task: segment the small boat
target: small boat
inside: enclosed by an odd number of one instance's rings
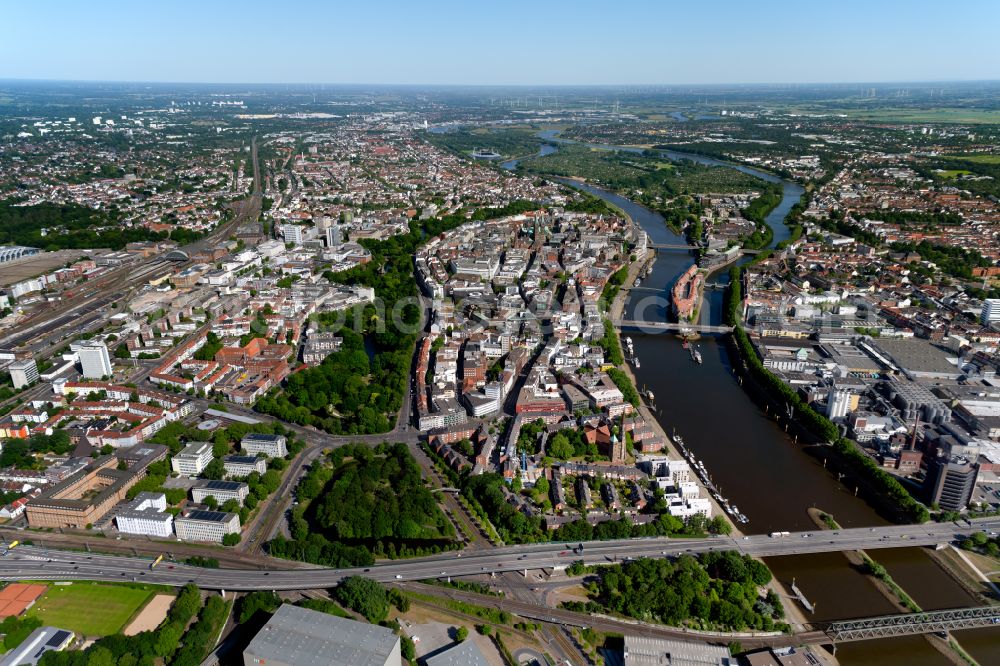
[[[637,287],[640,285],[641,281],[641,277],[637,277],[634,282],[633,286],[636,287]]]
[[[654,402],[654,394],[651,390],[647,390],[646,393],[647,400],[650,402]]]
[[[641,367],[638,357],[633,357],[634,365],[637,369]]]

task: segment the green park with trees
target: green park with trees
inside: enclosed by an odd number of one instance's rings
[[[641,558],[618,565],[608,565],[587,568],[597,579],[587,584],[588,602],[565,602],[563,606],[577,611],[611,613],[643,621],[702,630],[736,631],[751,630],[763,631],[790,630],[783,621],[784,611],[777,594],[765,587],[771,580],[771,573],[763,563],[749,556],[728,551],[705,553],[698,557],[685,554],[673,559]]]
[[[457,547],[454,528],[423,481],[420,468],[405,444],[384,444],[374,447],[356,443],[338,447],[326,459],[315,462],[296,487],[296,497],[300,504],[292,510],[291,539],[278,536],[267,544],[273,556],[336,567],[368,565],[378,556],[394,558],[429,554]]]

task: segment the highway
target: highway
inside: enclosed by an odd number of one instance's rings
[[[192,581],[205,589],[248,590],[292,590],[332,587],[347,576],[362,575],[384,582],[418,580],[443,577],[479,575],[486,573],[565,567],[577,559],[589,564],[604,564],[639,557],[664,557],[729,550],[760,557],[841,551],[936,545],[968,537],[973,532],[983,530],[994,532],[1000,529],[1000,518],[988,518],[966,523],[907,525],[792,533],[786,537],[774,538],[764,535],[735,538],[721,537],[687,539],[649,538],[584,543],[583,553],[573,553],[573,544],[545,543],[506,547],[483,551],[452,552],[428,557],[384,562],[367,568],[336,570],[322,567],[260,571],[209,569],[164,563],[149,571],[149,559],[90,554],[19,546],[0,559],[0,580],[41,579],[141,581],[178,586]]]

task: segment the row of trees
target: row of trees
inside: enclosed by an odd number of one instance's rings
[[[893,501],[908,518],[915,522],[925,522],[929,517],[929,513],[924,505],[914,499],[895,477],[880,467],[852,441],[841,436],[836,425],[805,402],[798,392],[764,367],[742,325],[740,311],[742,296],[741,268],[737,266],[730,269],[730,287],[727,292],[726,313],[727,323],[734,327],[733,340],[753,379],[774,398],[794,409],[796,422],[821,440],[832,444],[841,457],[860,476],[870,482],[876,492]]]

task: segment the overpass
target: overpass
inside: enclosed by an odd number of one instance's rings
[[[59,550],[28,545],[17,547],[0,559],[0,580],[67,580],[138,581],[178,586],[191,582],[204,588],[240,591],[267,590],[295,590],[333,587],[347,576],[360,575],[384,582],[488,574],[496,572],[562,568],[579,559],[590,565],[617,563],[640,557],[676,557],[687,554],[696,555],[713,551],[730,551],[760,557],[921,546],[934,546],[967,538],[976,531],[1000,529],[1000,517],[964,523],[938,523],[791,533],[783,537],[756,535],[741,537],[672,538],[660,537],[586,542],[580,552],[578,543],[536,543],[478,551],[448,552],[426,557],[381,562],[368,567],[336,569],[268,559],[259,561],[267,567],[279,566],[283,569],[254,570],[226,568],[210,569],[166,562],[150,570],[151,558],[125,557]],[[158,542],[168,556],[177,542]],[[45,534],[25,533],[23,538],[44,541]]]
[[[637,329],[642,332],[647,333],[674,332],[685,333],[689,332],[708,333],[729,333],[733,332],[733,327],[724,325],[714,325],[674,322],[658,322],[642,320],[622,319],[616,319],[611,322],[619,328]]]

